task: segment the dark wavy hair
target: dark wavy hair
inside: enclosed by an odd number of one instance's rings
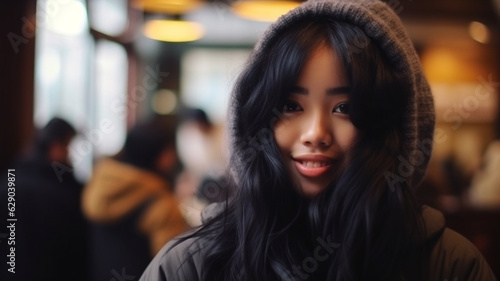
[[[253,55],[234,88],[232,129],[234,150],[232,155],[233,179],[229,187],[235,189],[235,196],[227,199],[224,211],[205,224],[189,237],[202,237],[204,257],[202,272],[202,280],[419,280],[422,264],[420,251],[424,238],[423,223],[409,178],[396,188],[390,186],[385,177],[387,172],[397,174],[398,157],[408,155],[403,146],[404,111],[408,103],[408,84],[375,44],[358,28],[347,23],[316,17],[304,19],[291,24],[265,44],[264,49]],[[299,195],[283,161],[273,135],[273,125],[280,117],[280,111],[303,66],[311,52],[322,44],[326,44],[334,49],[341,58],[350,83],[350,118],[360,133],[341,174],[322,193],[310,200]]]

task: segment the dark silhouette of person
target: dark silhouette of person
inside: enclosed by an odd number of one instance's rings
[[[28,153],[20,157],[13,166],[14,197],[15,209],[9,218],[15,219],[14,242],[9,243],[8,250],[14,249],[15,263],[7,264],[7,268],[1,270],[0,280],[32,280],[36,281],[77,280],[86,280],[85,270],[86,252],[86,223],[79,207],[82,185],[75,179],[72,166],[68,160],[68,147],[72,139],[76,134],[76,130],[66,121],[57,117],[52,119],[41,129],[36,132],[33,144]],[[3,190],[0,196],[2,204],[7,202],[7,190]],[[14,266],[13,271],[6,270]],[[8,214],[6,209],[3,214]]]

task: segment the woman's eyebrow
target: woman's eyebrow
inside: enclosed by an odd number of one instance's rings
[[[346,86],[340,86],[342,87],[337,87],[331,88],[326,90],[327,95],[334,95],[345,94],[349,94],[350,90],[350,88]],[[295,86],[291,88],[290,94],[308,95],[309,93],[308,89],[299,86]]]
[[[350,92],[350,88],[348,87],[336,87],[327,90],[327,95],[334,95],[345,94],[349,94]]]

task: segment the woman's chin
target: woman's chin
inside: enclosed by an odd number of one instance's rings
[[[326,186],[321,185],[303,184],[301,187],[300,192],[303,196],[309,199],[312,199],[322,192],[325,188]]]

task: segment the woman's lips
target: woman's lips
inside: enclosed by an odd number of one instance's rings
[[[317,177],[321,176],[327,172],[332,168],[333,159],[322,155],[305,155],[307,156],[292,157],[296,168],[300,174],[306,177]]]

